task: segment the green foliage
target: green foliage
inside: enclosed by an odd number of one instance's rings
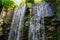
[[[57,0],[43,0],[46,2],[55,2]]]
[[[26,2],[34,3],[34,0],[26,0]]]
[[[21,4],[20,2],[20,7],[23,7],[25,3],[34,3],[34,0],[22,0]]]
[[[20,4],[21,7],[23,7],[25,3],[25,1],[22,1]]]
[[[22,2],[20,4],[21,7],[24,6],[25,3],[41,3],[43,1],[41,0],[22,0]]]
[[[40,3],[44,0],[34,0],[34,3]]]
[[[2,4],[2,0],[0,0],[0,7]]]
[[[56,0],[56,1],[60,1],[60,0]]]
[[[57,12],[56,10],[57,13],[56,13],[59,18],[60,18],[60,4],[57,8]]]
[[[10,7],[16,6],[16,5],[13,0],[2,0],[0,3],[2,5],[7,8]]]

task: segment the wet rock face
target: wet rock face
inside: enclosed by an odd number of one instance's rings
[[[0,20],[0,40],[7,40],[9,31],[10,29],[11,20],[12,20],[13,9],[10,11],[3,11],[5,10],[1,11]],[[3,37],[4,37],[4,38],[3,39]]]
[[[53,37],[56,37],[57,34],[55,34],[59,32],[58,31],[59,27],[58,27],[60,24],[60,19],[56,17],[51,17],[53,18],[49,17],[51,18],[45,18],[45,22],[46,28],[45,27],[46,31],[45,30],[46,34],[46,40],[50,40],[48,39],[54,40],[55,38]],[[51,36],[51,34],[52,34],[52,35]],[[56,36],[54,36],[54,35],[55,35]]]

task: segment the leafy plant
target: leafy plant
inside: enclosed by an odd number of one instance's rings
[[[13,0],[2,0],[2,5],[4,5],[4,7],[9,8],[7,7],[12,7],[16,6],[16,5]]]

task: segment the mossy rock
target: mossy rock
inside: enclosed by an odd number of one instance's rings
[[[9,23],[9,19],[8,18],[4,18],[4,21],[3,19],[4,23],[8,24]]]
[[[34,3],[42,3],[42,0],[34,0]]]
[[[0,36],[4,35],[3,34],[2,31],[2,27],[0,27]]]

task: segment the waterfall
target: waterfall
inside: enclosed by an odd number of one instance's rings
[[[21,34],[24,22],[24,17],[25,13],[26,5],[23,7],[15,8],[14,13],[14,14],[11,26],[9,36],[8,40],[22,40]]]
[[[29,24],[30,24],[29,27],[28,40],[45,40],[45,31],[44,18],[47,16],[53,16],[52,12],[53,14],[53,12],[51,8],[50,8],[48,3],[42,2],[44,3],[38,4],[32,4],[32,12],[30,17],[32,18],[30,19]],[[23,7],[15,8],[14,13],[14,14],[11,26],[11,30],[10,31],[8,40],[22,40],[22,32],[24,23],[24,19],[26,7],[26,5]]]
[[[45,37],[45,27],[44,27],[44,3],[43,4],[34,4],[32,5],[32,14],[31,15],[32,15],[32,19],[30,20],[30,28],[29,28],[29,40],[45,40],[44,36]],[[41,31],[41,28],[43,31]],[[40,31],[41,31],[41,32]]]

